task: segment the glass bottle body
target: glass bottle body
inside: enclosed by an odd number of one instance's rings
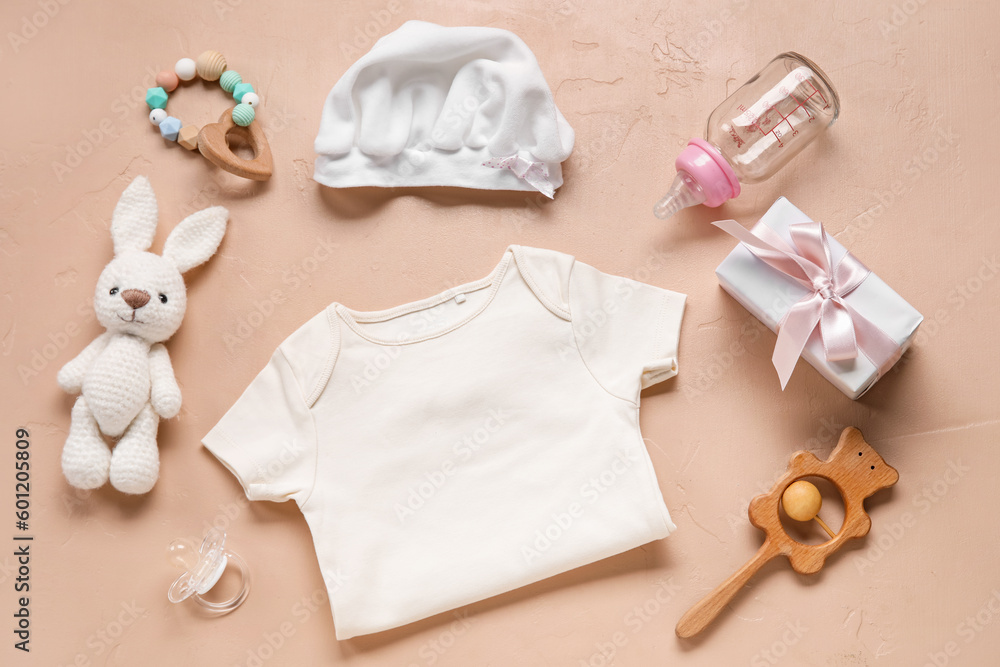
[[[795,53],[784,53],[772,60],[763,70],[748,81],[714,110],[707,121],[705,139],[719,150],[742,184],[758,183],[772,176],[836,120],[839,113],[839,98],[833,86],[819,68],[805,57]]]

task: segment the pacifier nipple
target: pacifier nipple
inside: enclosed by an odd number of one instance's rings
[[[189,570],[194,568],[198,562],[198,558],[190,547],[190,543],[186,539],[179,538],[171,543],[168,547],[168,560],[174,567],[184,570]]]
[[[211,528],[198,549],[189,540],[181,539],[174,540],[167,548],[168,562],[183,573],[173,583],[168,592],[168,599],[174,603],[178,603],[190,597],[207,609],[220,613],[227,613],[237,608],[247,597],[250,584],[249,572],[245,562],[236,554],[225,549],[225,534]],[[200,596],[214,587],[231,561],[240,569],[241,583],[240,590],[229,600],[217,603],[206,600]]]

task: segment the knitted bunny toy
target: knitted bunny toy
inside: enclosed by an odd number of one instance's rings
[[[224,207],[213,207],[194,213],[179,223],[166,240],[162,256],[147,252],[153,241],[157,222],[157,203],[149,180],[138,175],[123,193],[114,211],[111,226],[115,257],[100,274],[94,298],[97,317],[106,330],[60,370],[56,381],[67,393],[80,394],[73,407],[69,434],[62,455],[62,468],[67,481],[76,488],[95,489],[110,479],[115,489],[132,495],[150,492],[158,477],[159,459],[156,437],[159,418],[171,418],[180,411],[181,395],[164,342],[179,328],[186,309],[186,289],[181,274],[209,259],[216,251],[225,232],[229,212]],[[113,454],[101,433],[117,440]]]

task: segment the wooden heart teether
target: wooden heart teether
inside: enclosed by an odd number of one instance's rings
[[[271,177],[273,169],[273,161],[269,146],[259,123],[252,123],[246,127],[235,124],[231,112],[227,111],[222,114],[218,123],[205,125],[200,131],[198,137],[198,148],[204,157],[217,166],[240,177],[260,181],[267,180]],[[235,154],[230,147],[226,137],[235,136],[245,140],[254,153],[254,158],[250,160],[243,159]]]
[[[826,461],[821,461],[809,452],[800,451],[793,454],[786,472],[767,494],[757,496],[751,501],[748,512],[751,523],[765,532],[765,542],[750,561],[687,612],[676,625],[676,634],[682,638],[689,638],[701,632],[745,585],[766,562],[779,555],[787,556],[796,573],[811,574],[821,569],[829,555],[836,551],[848,540],[865,536],[870,530],[871,522],[862,501],[881,489],[890,487],[898,481],[898,472],[887,464],[864,439],[859,429],[849,427],[843,431],[836,447]],[[837,487],[844,501],[845,509],[843,524],[835,535],[818,517],[821,501],[815,486],[803,481],[802,477],[817,477],[827,479]],[[815,545],[802,544],[788,536],[782,525],[779,513],[779,503],[783,504],[789,517],[798,520],[818,520],[832,538],[826,542]]]

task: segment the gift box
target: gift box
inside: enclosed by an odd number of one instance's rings
[[[820,223],[814,222],[784,198],[779,198],[750,231],[731,220],[712,223],[742,241],[715,270],[721,287],[778,336],[772,360],[784,389],[799,357],[803,358],[852,400],[860,397],[896,362],[910,344],[923,316],[825,231]]]

